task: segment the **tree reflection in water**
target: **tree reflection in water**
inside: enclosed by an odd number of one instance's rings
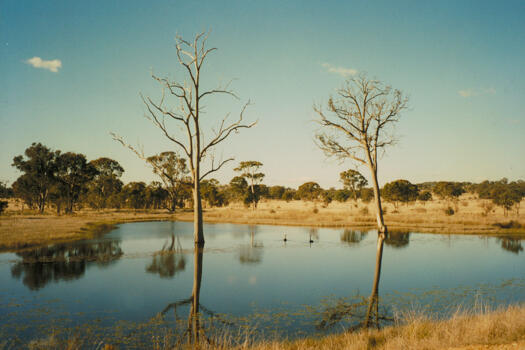
[[[389,231],[387,236],[384,241],[385,244],[394,248],[403,248],[408,246],[410,241],[410,232],[406,231],[403,231],[398,230],[394,231]]]
[[[214,312],[200,303],[200,292],[202,279],[203,263],[203,258],[204,244],[195,244],[194,251],[194,270],[192,294],[189,298],[180,300],[169,304],[160,312],[158,316],[163,317],[171,310],[173,310],[175,320],[178,321],[179,319],[177,312],[177,308],[184,306],[189,305],[189,313],[186,327],[175,348],[179,348],[185,337],[188,343],[197,345],[203,340],[210,344],[212,341],[206,335],[202,326],[202,315],[201,311],[211,317],[227,325],[231,325],[231,323],[225,320],[223,320]]]
[[[321,320],[316,324],[316,328],[321,329],[326,329],[335,325],[344,320],[350,320],[351,323],[350,330],[355,330],[363,327],[368,329],[373,323],[378,329],[381,321],[391,321],[392,319],[386,316],[386,310],[380,311],[379,304],[379,284],[381,272],[382,260],[384,244],[388,244],[395,247],[403,247],[409,244],[409,233],[405,232],[394,232],[390,233],[378,233],[376,252],[376,260],[371,294],[368,299],[362,297],[358,300],[350,303],[340,300],[333,306],[327,307],[321,314]],[[341,241],[351,244],[358,244],[365,236],[358,231],[346,230],[341,234]]]
[[[497,239],[501,242],[501,247],[506,251],[513,253],[518,254],[522,251],[523,251],[523,247],[521,241],[523,239],[511,237],[501,237]]]
[[[365,239],[368,233],[369,232],[363,231],[353,230],[349,229],[345,229],[341,235],[340,238],[341,242],[347,243],[347,244],[352,246],[353,245],[359,244],[361,241]]]
[[[146,268],[146,272],[150,273],[157,274],[162,278],[169,278],[175,276],[176,273],[185,269],[186,263],[185,258],[182,252],[182,248],[179,237],[176,237],[172,232],[171,237],[171,242],[168,247],[168,240],[160,250],[154,253],[150,264]],[[176,240],[176,246],[174,245]]]
[[[250,240],[250,244],[245,244],[240,246],[239,257],[239,261],[244,264],[259,264],[262,260],[263,244],[255,240],[255,236],[257,227],[253,225],[249,225]]]
[[[32,290],[38,290],[44,287],[51,281],[57,282],[62,280],[66,281],[80,278],[85,272],[87,265],[94,263],[100,266],[106,266],[118,259],[123,255],[120,245],[120,241],[114,240],[106,240],[92,243],[84,242],[65,244],[59,244],[16,253],[22,260],[14,264],[11,270],[12,277],[20,279],[23,275],[22,283]]]

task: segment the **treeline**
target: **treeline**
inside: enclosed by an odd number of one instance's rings
[[[123,183],[121,179],[124,169],[117,161],[105,157],[88,161],[85,155],[78,153],[54,151],[40,143],[34,143],[21,155],[14,157],[12,165],[23,173],[10,187],[0,182],[0,198],[17,197],[29,208],[43,212],[47,208],[52,208],[58,213],[70,213],[84,207],[96,209],[114,208],[149,209],[167,209],[174,212],[178,208],[192,207],[192,186],[185,160],[173,152],[164,152],[145,159],[161,181]],[[375,196],[366,179],[357,170],[348,170],[339,174],[343,189],[323,189],[317,182],[307,182],[295,189],[283,186],[267,186],[261,183],[265,175],[261,171],[263,164],[256,161],[243,161],[234,170],[239,173],[227,184],[221,184],[215,179],[201,181],[201,196],[208,207],[224,206],[233,202],[240,202],[255,208],[261,199],[314,201],[327,205],[333,201],[344,202],[351,200],[369,203]],[[467,182],[429,182],[413,184],[406,180],[398,180],[385,184],[381,190],[383,200],[392,203],[397,211],[399,204],[406,204],[417,201],[426,202],[438,198],[450,201],[449,215],[458,210],[457,203],[459,196],[466,192],[476,194],[479,198],[488,200],[484,203],[484,210],[488,214],[494,205],[503,207],[505,215],[513,208],[519,216],[519,205],[525,194],[525,180],[510,182],[506,179],[498,181],[485,181],[478,184]],[[0,213],[8,203],[0,200]]]

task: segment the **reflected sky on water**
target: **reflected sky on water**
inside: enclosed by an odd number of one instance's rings
[[[0,313],[9,317],[0,318],[0,327],[8,323],[45,321],[67,312],[70,324],[79,324],[110,313],[108,325],[117,320],[144,322],[178,301],[187,300],[192,294],[194,278],[194,260],[192,223],[176,222],[125,223],[101,238],[65,244],[53,245],[17,253],[0,253]],[[202,256],[202,280],[200,284],[200,303],[212,313],[236,316],[248,316],[261,310],[295,311],[306,305],[317,307],[325,300],[369,295],[374,274],[377,232],[345,229],[221,224],[206,224],[205,229],[206,244]],[[446,295],[456,293],[462,297],[455,301],[463,303],[486,297],[493,305],[525,301],[525,255],[522,245],[525,241],[509,237],[487,237],[459,235],[422,234],[405,231],[393,231],[385,238],[379,294],[383,299],[382,306],[388,310],[412,303],[428,304],[434,302],[425,295],[437,290]],[[50,305],[48,312],[36,315],[33,310],[43,304]],[[295,329],[293,316],[292,322],[279,327],[284,331]],[[400,295],[398,299],[386,297]]]

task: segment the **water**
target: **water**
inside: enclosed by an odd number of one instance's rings
[[[315,333],[336,332],[362,323],[374,276],[377,233],[339,229],[219,224],[205,224],[206,245],[204,251],[194,253],[192,223],[174,222],[125,223],[101,238],[51,246],[23,252],[0,254],[0,339],[8,339],[8,344],[14,346],[53,333],[66,336],[80,331],[92,339],[142,339],[188,323],[194,287],[198,286],[199,305],[204,324],[233,329],[256,327],[267,335],[294,337]],[[379,290],[379,323],[388,323],[400,312],[416,309],[446,317],[460,305],[467,307],[481,303],[497,306],[525,302],[525,255],[520,238],[428,234],[395,232],[385,241]],[[202,276],[194,275],[194,264],[200,265]]]

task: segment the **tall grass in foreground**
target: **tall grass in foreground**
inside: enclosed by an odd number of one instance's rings
[[[479,306],[469,310],[459,310],[448,320],[438,320],[434,317],[416,312],[411,312],[400,315],[396,318],[396,324],[379,330],[371,329],[326,336],[319,338],[308,338],[296,340],[255,340],[250,336],[250,332],[241,334],[223,333],[210,339],[201,338],[198,349],[250,349],[259,350],[298,349],[345,349],[352,350],[357,349],[443,349],[466,346],[507,344],[516,343],[510,346],[514,349],[519,349],[525,347],[525,305],[520,306],[510,306],[505,309],[490,310],[485,306]],[[119,348],[110,344],[83,344],[80,337],[73,337],[65,341],[60,341],[51,335],[49,338],[31,341],[28,345],[29,349],[112,349]],[[148,349],[193,349],[196,345],[184,344],[184,340],[169,334],[159,335],[151,338]],[[3,344],[0,340],[0,349]],[[483,347],[484,350],[492,347]]]

